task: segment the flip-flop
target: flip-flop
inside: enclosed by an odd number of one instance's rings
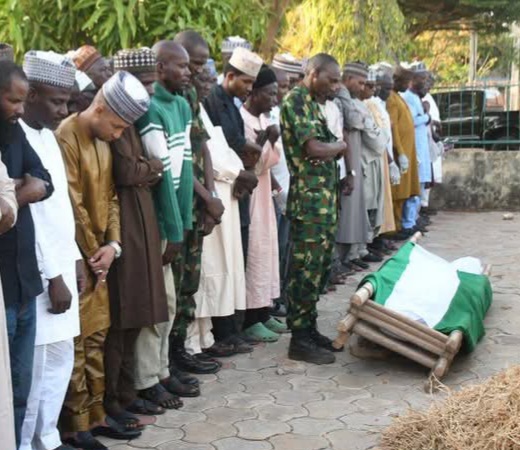
[[[91,430],[92,436],[101,436],[106,437],[117,440],[129,440],[134,439],[141,436],[142,432],[138,430],[128,430],[122,425],[117,422],[112,418],[110,416],[106,416],[105,421],[108,426],[99,426],[95,427]]]
[[[80,448],[84,450],[109,450],[106,446],[96,439],[94,437],[90,431],[85,431],[83,432],[78,432],[75,437],[67,438],[63,439],[64,443],[71,446],[75,448]]]
[[[244,330],[245,334],[261,342],[275,342],[279,340],[279,335],[269,329],[262,323],[259,322]]]
[[[165,408],[157,404],[142,398],[136,398],[126,409],[130,412],[137,415],[150,416],[162,415],[166,412]]]
[[[167,391],[165,387],[160,384],[157,384],[147,389],[142,390],[138,393],[140,397],[158,405],[166,409],[178,409],[182,407],[183,403],[179,397],[174,395]],[[168,406],[166,402],[174,400],[174,404],[172,406]]]
[[[120,425],[127,431],[141,431],[145,428],[143,423],[142,425],[139,419],[136,415],[129,411],[123,409],[119,414],[108,416]]]
[[[290,331],[286,325],[282,322],[276,318],[270,317],[270,319],[266,322],[264,322],[264,326],[268,328],[270,330],[278,334],[289,333]]]

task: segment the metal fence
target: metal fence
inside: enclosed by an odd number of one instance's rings
[[[520,85],[516,84],[494,83],[477,83],[473,85],[444,86],[438,85],[432,92],[440,112],[443,139],[457,147],[465,147],[484,148],[488,150],[520,150]]]

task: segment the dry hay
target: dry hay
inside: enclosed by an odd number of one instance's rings
[[[434,403],[426,412],[412,410],[402,417],[396,418],[391,426],[382,433],[380,450],[520,450],[520,366],[514,366],[499,373],[482,383],[465,388],[455,393],[451,393],[441,402]]]

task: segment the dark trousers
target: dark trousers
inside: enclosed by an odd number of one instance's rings
[[[184,343],[186,339],[188,326],[195,320],[196,303],[194,297],[199,288],[201,271],[201,262],[203,239],[203,235],[195,223],[192,230],[189,231],[183,245],[182,251],[178,256],[172,265],[175,282],[176,296],[177,296],[175,317],[170,337],[170,348],[184,348]]]
[[[9,345],[14,407],[15,431],[17,446],[20,444],[21,430],[25,416],[27,405],[27,401],[30,391],[32,380],[33,363],[36,328],[36,307],[35,298],[17,302],[17,303],[5,306]],[[0,380],[0,382],[5,382],[5,380]]]
[[[276,302],[286,303],[287,299],[287,292],[289,277],[289,271],[292,247],[290,236],[290,222],[286,215],[282,214],[275,201],[274,201],[277,220],[278,230],[279,259],[280,281],[280,295],[279,299],[275,299]]]
[[[105,376],[105,384],[104,407],[109,416],[119,414],[131,404],[136,398],[136,393],[134,387],[134,365],[135,345],[140,329],[126,329],[122,330],[111,327],[108,332],[105,342],[104,354]]]
[[[248,309],[245,312],[245,316],[243,325],[243,329],[246,329],[258,323],[263,323],[267,322],[270,318],[269,307],[264,307],[260,308]]]
[[[219,342],[237,333],[238,332],[237,319],[234,314],[230,316],[218,317],[212,317],[213,333],[216,342]]]

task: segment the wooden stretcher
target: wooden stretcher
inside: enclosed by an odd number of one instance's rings
[[[339,334],[333,344],[338,349],[345,345],[352,334],[356,334],[376,344],[401,355],[431,369],[430,374],[424,388],[431,391],[436,389],[439,381],[446,375],[452,363],[462,344],[463,334],[457,330],[448,335],[443,334],[418,322],[414,321],[403,315],[388,309],[370,300],[375,290],[371,283],[367,282],[351,296],[348,313],[339,323],[337,329]],[[416,243],[420,238],[422,233],[416,233],[410,240]],[[489,276],[491,267],[486,265],[484,274]]]

